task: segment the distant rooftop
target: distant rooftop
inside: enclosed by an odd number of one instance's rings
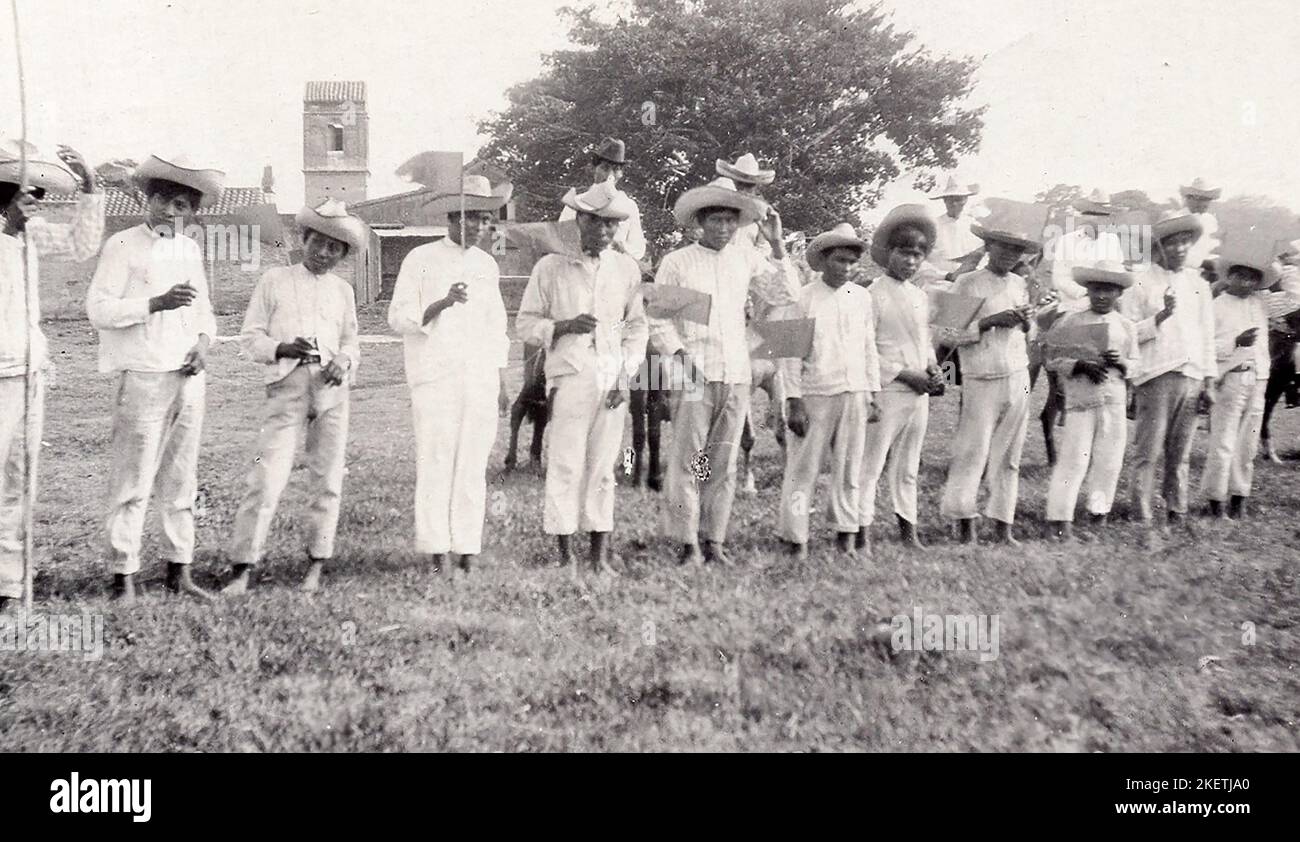
[[[218,201],[213,205],[202,208],[199,212],[200,216],[224,215],[241,208],[263,204],[266,200],[263,190],[257,187],[228,187],[223,189]],[[105,191],[106,217],[136,216],[143,213],[142,196],[134,191],[128,192],[116,187],[108,187]],[[71,203],[76,201],[77,193],[67,194],[47,194],[43,201],[53,203]]]
[[[339,102],[350,101],[358,103],[364,103],[366,99],[366,86],[364,81],[308,81],[303,102]]]

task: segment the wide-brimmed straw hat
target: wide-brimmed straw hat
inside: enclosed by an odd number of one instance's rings
[[[1196,216],[1184,210],[1167,210],[1162,212],[1152,226],[1152,243],[1158,243],[1170,236],[1181,233],[1188,232],[1192,233],[1195,239],[1199,239],[1203,232],[1203,226]]]
[[[988,199],[988,213],[971,225],[971,232],[984,241],[994,240],[1006,243],[1034,252],[1041,249],[1049,208],[1045,205],[1001,199]]]
[[[1189,197],[1200,198],[1208,200],[1217,200],[1221,194],[1221,188],[1210,188],[1205,180],[1200,177],[1193,179],[1192,185],[1180,186],[1180,193],[1184,198]]]
[[[977,194],[979,190],[978,184],[963,185],[958,183],[954,176],[949,176],[947,183],[942,190],[931,195],[930,199],[935,200],[953,197],[968,197]]]
[[[70,193],[78,189],[79,180],[76,175],[56,158],[49,158],[41,153],[35,145],[16,139],[2,139],[0,143],[0,182],[16,184],[23,178],[29,186],[51,193]],[[26,168],[24,172],[22,162],[24,150],[26,154]]]
[[[919,204],[903,204],[891,209],[884,219],[874,230],[870,247],[870,257],[881,267],[887,266],[889,255],[889,243],[894,233],[901,225],[912,225],[918,227],[927,237],[927,254],[934,246],[937,233],[935,222],[927,207]]]
[[[1088,196],[1077,200],[1072,204],[1073,208],[1082,214],[1088,215],[1109,216],[1119,209],[1112,203],[1110,195],[1099,189],[1094,189]]]
[[[1275,237],[1268,236],[1235,235],[1231,232],[1227,232],[1219,248],[1215,263],[1216,270],[1220,278],[1226,278],[1232,266],[1244,266],[1262,272],[1262,279],[1256,287],[1261,289],[1272,286],[1281,276],[1282,267],[1277,260]]]
[[[202,197],[199,205],[204,206],[216,203],[222,192],[226,175],[224,171],[211,168],[194,167],[184,155],[172,155],[165,159],[156,155],[151,155],[137,166],[133,174],[133,180],[142,191],[150,180],[163,180],[187,187],[200,193]]]
[[[624,220],[629,218],[633,211],[631,200],[608,181],[591,186],[580,195],[575,188],[571,188],[561,200],[563,204],[575,211],[589,213],[607,219]]]
[[[825,258],[828,252],[836,248],[844,247],[856,249],[861,253],[867,249],[867,243],[859,237],[853,227],[847,223],[841,223],[830,230],[815,237],[807,247],[805,253],[805,258],[809,266],[816,271],[822,271],[825,267]]]
[[[329,237],[346,243],[358,250],[365,247],[368,237],[368,229],[363,221],[349,213],[344,202],[332,198],[326,200],[316,208],[305,206],[295,215],[295,223],[304,229],[314,230]]]
[[[766,170],[760,169],[758,162],[753,154],[745,153],[738,158],[734,164],[722,159],[716,159],[715,168],[718,175],[730,178],[735,181],[761,185],[766,185],[772,183],[775,177],[775,170]]]
[[[1073,279],[1077,284],[1085,286],[1092,284],[1107,284],[1126,289],[1133,285],[1133,275],[1125,269],[1123,263],[1114,261],[1105,260],[1099,262],[1092,266],[1076,266],[1071,269]]]
[[[486,176],[476,175],[467,175],[463,177],[462,187],[464,194],[463,201],[460,193],[443,193],[434,196],[424,203],[432,215],[444,215],[461,212],[462,208],[466,211],[497,211],[509,201],[513,191],[513,184],[505,181],[493,188]]]
[[[701,210],[711,207],[725,207],[737,210],[740,215],[740,225],[746,225],[761,218],[766,214],[767,206],[762,201],[736,191],[734,184],[729,178],[721,177],[705,185],[687,190],[676,201],[673,211],[674,218],[682,227],[694,224],[696,216]]]

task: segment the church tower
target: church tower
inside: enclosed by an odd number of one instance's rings
[[[368,161],[368,121],[365,83],[358,81],[309,81],[306,85],[303,110],[303,167],[306,205],[315,207],[327,198],[340,199],[350,205],[367,199]]]

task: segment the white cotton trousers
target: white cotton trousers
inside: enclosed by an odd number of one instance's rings
[[[1249,496],[1252,488],[1255,459],[1259,445],[1268,376],[1259,377],[1255,371],[1226,373],[1216,391],[1216,400],[1211,410],[1208,450],[1200,488],[1207,499],[1222,502],[1230,496]]]
[[[977,500],[982,478],[988,484],[989,495],[983,511],[986,517],[1008,523],[1013,523],[1017,504],[1020,458],[1027,432],[1029,401],[1029,377],[1026,369],[1004,377],[989,379],[965,378],[962,387],[962,403],[948,475],[942,494],[941,513],[949,519],[970,519],[978,516]]]
[[[23,552],[24,540],[22,511],[26,491],[24,475],[24,456],[26,449],[24,419],[24,404],[27,379],[21,375],[0,378],[0,596],[14,598],[23,597]],[[32,407],[35,441],[39,443],[43,418],[43,382],[39,372],[35,377],[35,392]],[[39,447],[33,449],[32,471],[36,471]]]
[[[883,390],[877,398],[878,421],[868,426],[862,470],[859,522],[864,529],[874,523],[876,499],[879,480],[888,466],[887,485],[893,510],[897,515],[914,524],[918,523],[918,476],[923,444],[928,424],[929,396],[908,391]]]
[[[1128,423],[1124,403],[1116,403],[1067,411],[1058,457],[1050,478],[1046,506],[1046,519],[1050,521],[1073,521],[1076,504],[1081,489],[1085,489],[1085,506],[1089,514],[1110,514],[1123,463],[1126,444]]]
[[[809,539],[809,525],[812,497],[827,447],[831,449],[830,518],[837,532],[854,532],[858,531],[859,483],[865,443],[868,412],[866,392],[844,392],[827,396],[804,396],[803,401],[808,418],[808,427],[804,436],[788,434],[785,471],[782,486],[779,532],[785,540],[798,544],[806,544]]]

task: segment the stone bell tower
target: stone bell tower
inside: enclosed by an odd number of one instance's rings
[[[313,207],[327,198],[339,199],[350,205],[367,199],[368,163],[368,116],[366,110],[366,84],[360,81],[309,81],[306,85],[303,108],[303,163],[305,203]]]

